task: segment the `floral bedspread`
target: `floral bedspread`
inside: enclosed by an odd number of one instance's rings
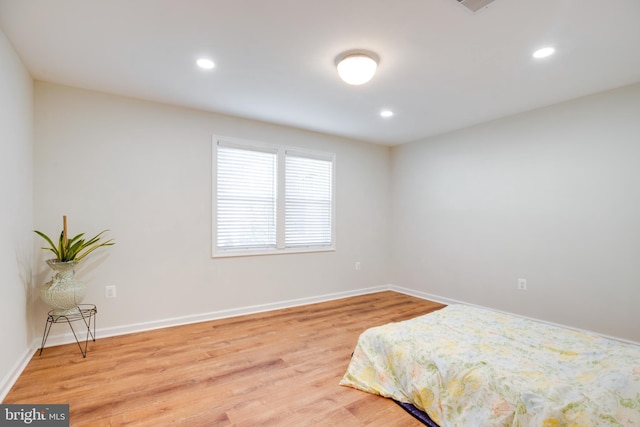
[[[369,329],[361,335],[349,366],[340,384],[412,404],[425,412],[442,427],[493,426],[640,426],[640,346],[634,345],[497,312],[458,304],[414,319]]]

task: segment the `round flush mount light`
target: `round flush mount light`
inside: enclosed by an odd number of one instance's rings
[[[555,48],[553,47],[545,47],[535,51],[532,56],[537,59],[540,59],[548,57],[554,54],[555,52]]]
[[[380,111],[380,116],[384,118],[392,117],[394,115],[393,111],[387,109]]]
[[[215,65],[213,61],[209,59],[205,58],[201,58],[196,61],[196,63],[200,68],[210,70],[208,69],[213,69]]]
[[[371,52],[361,50],[343,52],[336,59],[336,65],[338,73],[342,80],[351,85],[360,85],[366,83],[371,80],[377,70],[378,56]]]

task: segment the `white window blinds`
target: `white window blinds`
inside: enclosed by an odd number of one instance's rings
[[[217,249],[276,248],[277,156],[275,152],[244,149],[217,145],[217,222]]]
[[[261,143],[221,137],[214,140],[213,256],[257,255],[261,254],[334,250],[334,228],[334,154],[318,153]]]
[[[332,162],[314,158],[305,157],[287,152],[285,160],[285,247],[315,246],[327,246],[332,244]]]

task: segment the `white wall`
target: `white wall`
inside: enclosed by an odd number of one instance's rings
[[[640,341],[640,171],[640,88],[638,84],[393,148],[392,153],[392,276],[395,284],[442,297],[464,301],[633,340]],[[516,290],[517,278],[528,279],[528,291]]]
[[[60,230],[62,214],[69,215],[71,232],[96,232],[107,226],[118,244],[90,258],[77,272],[90,285],[86,301],[99,304],[99,328],[108,328],[362,289],[389,283],[441,297],[469,302],[639,341],[637,302],[640,298],[640,168],[636,165],[640,154],[640,85],[634,85],[391,149],[295,129],[45,83],[35,83],[35,105],[31,79],[6,39],[0,32],[0,118],[2,199],[0,218],[7,226],[7,237],[0,244],[4,296],[0,300],[0,320],[13,327],[2,328],[0,360],[1,389],[29,355],[29,344],[39,337],[47,309],[38,299],[36,290],[51,274],[43,262],[47,254],[37,250],[32,264],[33,227],[55,235]],[[337,152],[337,252],[211,259],[211,134],[217,134]],[[104,285],[117,285],[118,298],[104,299]],[[528,278],[529,291],[516,291],[516,278]],[[362,262],[362,272],[354,271],[354,261]]]
[[[1,296],[0,301],[0,334],[0,401],[8,390],[4,388],[20,370],[20,362],[30,355],[30,339],[27,327],[27,306],[32,304],[35,297],[29,293],[32,256],[33,198],[32,188],[33,110],[33,88],[32,79],[2,31],[0,31],[0,218],[3,236],[0,240],[0,269],[2,276],[0,283]]]
[[[99,327],[107,328],[229,309],[356,290],[388,283],[389,217],[389,148],[247,120],[38,82],[35,86],[35,140],[34,157],[35,227],[50,234],[60,233],[62,214],[68,214],[70,233],[94,233],[108,227],[117,244],[89,258],[77,273],[90,285],[85,301],[99,304]],[[337,191],[337,250],[333,252],[211,259],[211,143],[213,133],[336,153]],[[47,281],[46,253],[35,255],[37,283]],[[34,311],[33,326],[39,331],[46,307]],[[117,299],[105,299],[104,285],[117,285]],[[353,268],[356,261],[363,263],[359,273]]]

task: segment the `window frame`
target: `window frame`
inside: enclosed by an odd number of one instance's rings
[[[336,183],[336,153],[323,152],[296,147],[218,135],[214,135],[212,141],[212,258],[303,253],[336,251]],[[276,152],[276,178],[277,182],[276,199],[276,248],[237,248],[221,249],[217,247],[217,181],[218,169],[217,165],[218,147],[221,143],[224,146],[259,151]],[[331,243],[327,245],[317,245],[289,247],[285,247],[285,159],[288,151],[292,155],[331,162]]]

